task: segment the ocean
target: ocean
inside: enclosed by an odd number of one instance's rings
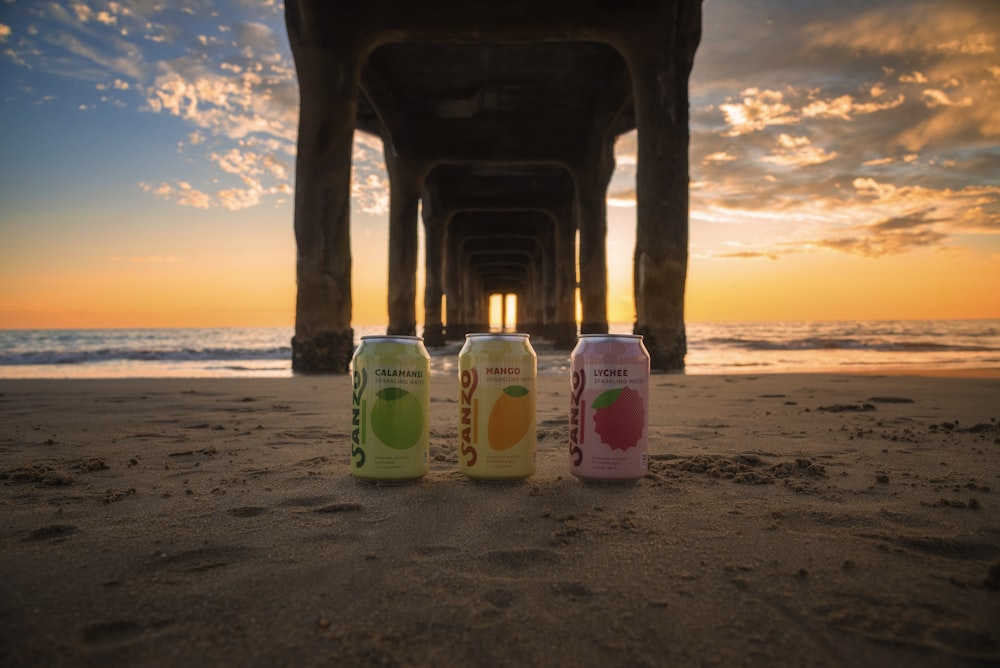
[[[937,320],[929,321],[694,323],[687,324],[688,346],[685,374],[748,374],[786,372],[868,372],[930,369],[1000,368],[1000,320]],[[292,376],[290,342],[293,332],[291,327],[267,328],[204,328],[13,330],[0,331],[0,378],[105,378],[288,377]],[[540,373],[563,373],[569,368],[569,352],[555,351],[541,341],[536,342]],[[455,373],[460,342],[452,342],[442,349],[431,349],[433,375]],[[355,327],[355,337],[384,333],[383,327]],[[612,333],[630,333],[631,324],[612,324]]]

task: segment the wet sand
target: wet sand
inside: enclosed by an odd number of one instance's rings
[[[568,381],[560,374],[543,375],[538,386],[538,473],[524,482],[472,482],[457,472],[457,382],[436,376],[432,387],[431,474],[411,484],[364,484],[349,477],[350,380],[342,376],[265,380],[0,380],[0,666],[114,665],[435,665],[968,666],[1000,663],[1000,370],[960,374],[897,376],[813,374],[742,376],[653,375],[649,476],[631,484],[582,483],[567,473]]]

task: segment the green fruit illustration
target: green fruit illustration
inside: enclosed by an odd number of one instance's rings
[[[414,446],[422,437],[424,426],[424,418],[421,403],[417,395],[397,387],[388,387],[379,391],[370,414],[371,428],[380,441],[391,448],[403,450]]]

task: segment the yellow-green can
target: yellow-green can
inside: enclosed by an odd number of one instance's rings
[[[527,334],[467,334],[465,343],[459,355],[459,470],[473,479],[515,479],[526,478],[534,473],[537,444],[536,417],[536,393],[537,359]]]
[[[350,472],[357,478],[372,480],[403,480],[420,478],[428,473],[429,457],[429,356],[421,338],[409,336],[363,336],[352,358],[351,367],[353,380]]]

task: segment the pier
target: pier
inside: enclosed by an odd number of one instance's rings
[[[431,347],[487,328],[489,295],[516,294],[518,330],[553,340],[558,347],[571,348],[577,334],[607,332],[606,193],[614,166],[614,142],[622,133],[638,130],[636,244],[634,259],[635,332],[644,336],[653,369],[682,369],[686,347],[683,309],[688,253],[688,81],[701,30],[701,0],[570,1],[469,3],[446,0],[371,0],[361,3],[320,0],[287,0],[286,23],[299,81],[300,105],[295,206],[298,287],[292,366],[298,372],[345,373],[353,349],[350,236],[350,172],[354,131],[363,131],[382,138],[390,186],[387,334],[417,335],[418,224],[424,224],[426,285],[422,301],[425,343]],[[578,333],[575,306],[577,290],[583,310]]]

